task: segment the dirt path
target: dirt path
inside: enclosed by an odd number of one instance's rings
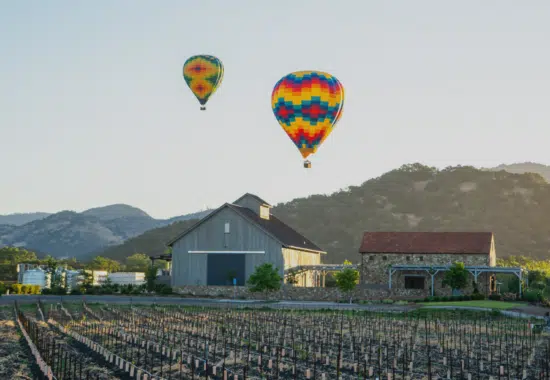
[[[31,379],[31,368],[29,363],[33,360],[25,350],[25,346],[18,332],[16,325],[8,311],[0,311],[0,378],[5,379],[16,380]]]

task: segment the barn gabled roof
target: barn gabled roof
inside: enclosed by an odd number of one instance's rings
[[[262,218],[255,212],[245,207],[240,206],[232,204],[228,206],[267,232],[278,240],[284,247],[302,249],[318,252],[324,252],[324,251],[304,236],[283,222],[272,214],[270,215],[268,220]]]
[[[226,203],[208,215],[167,243],[168,246],[172,246],[177,241],[182,238],[203,223],[217,214],[225,208],[229,208],[257,226],[280,243],[283,247],[322,253],[326,252],[288,225],[283,222],[272,214],[270,215],[269,219],[263,219],[255,212],[245,207],[234,204]]]
[[[241,200],[246,197],[251,197],[255,199],[262,204],[271,207],[273,206],[258,196],[254,194],[248,193],[246,193],[240,197],[231,204],[236,204]]]
[[[493,232],[365,232],[363,238],[359,251],[361,253],[395,253],[412,254],[416,253],[429,254],[490,254],[493,237]]]

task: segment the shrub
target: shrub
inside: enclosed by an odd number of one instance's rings
[[[488,298],[491,300],[500,301],[502,298],[503,297],[499,294],[491,294]]]
[[[474,293],[471,295],[471,299],[474,300],[483,300],[485,299],[485,295],[481,293]]]
[[[472,300],[472,296],[470,295],[464,295],[463,298],[464,301],[468,301]]]
[[[435,296],[432,301],[435,302],[441,302],[441,297],[437,296]]]
[[[11,292],[14,294],[21,294],[22,290],[22,284],[12,284],[11,287]]]
[[[169,286],[165,286],[161,291],[160,293],[164,295],[169,295],[173,293],[172,288]]]
[[[85,288],[85,293],[91,295],[99,294],[98,293],[98,288],[94,286],[90,286]]]
[[[381,301],[383,302],[381,303],[388,304],[392,304],[395,302],[391,299],[385,299]]]
[[[101,286],[98,290],[98,294],[105,295],[109,295],[113,294],[113,289],[111,287],[107,286]]]
[[[537,290],[529,289],[524,293],[523,298],[528,302],[538,302],[542,300],[542,294]]]
[[[51,288],[51,294],[56,295],[65,295],[67,294],[67,290],[64,288],[60,286],[56,286]]]
[[[82,291],[80,289],[74,288],[76,289],[72,289],[70,292],[71,295],[82,295]]]
[[[3,294],[5,294],[7,290],[7,288],[4,283],[0,281],[0,295]]]
[[[50,295],[52,294],[51,289],[47,288],[43,288],[41,291],[41,294],[44,295]]]

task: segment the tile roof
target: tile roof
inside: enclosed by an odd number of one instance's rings
[[[493,232],[365,232],[359,252],[362,253],[400,253],[449,254],[490,254]]]
[[[292,228],[277,218],[272,214],[270,214],[270,219],[268,220],[262,218],[254,211],[244,207],[233,204],[226,205],[259,226],[272,235],[286,247],[292,247],[315,251],[324,252],[324,250],[320,248],[315,244]]]

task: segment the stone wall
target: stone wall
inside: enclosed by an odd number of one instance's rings
[[[474,254],[397,254],[375,253],[373,254],[362,254],[361,279],[361,283],[367,286],[370,284],[383,284],[387,286],[389,283],[389,269],[390,265],[414,265],[437,266],[450,265],[455,262],[462,262],[467,266],[486,266],[490,265],[490,255]],[[405,276],[419,276],[424,278],[424,289],[429,293],[431,288],[431,276],[425,271],[395,271],[392,276],[392,290],[401,289],[405,290]],[[449,287],[444,287],[442,283],[444,276],[444,272],[440,272],[434,276],[434,287],[435,295],[442,296],[450,295],[452,291]],[[489,281],[490,275],[486,273],[478,275],[478,288],[481,293],[489,294]],[[470,276],[468,283],[468,287],[462,291],[465,294],[471,294],[473,290],[472,284],[474,277]]]
[[[269,293],[267,298],[271,300],[321,301],[331,301],[346,300],[349,296],[342,293],[336,288],[306,287],[302,287],[284,286],[282,289],[276,292]],[[250,292],[248,287],[244,287],[218,286],[184,286],[174,288],[174,292],[182,295],[194,297],[221,298],[233,298],[235,290],[237,299],[266,299],[265,293],[258,293]],[[403,289],[393,289],[391,292],[387,289],[371,289],[362,287],[358,287],[353,291],[352,295],[355,300],[379,300],[391,298],[392,299],[412,299],[423,298],[428,294],[427,290]]]

